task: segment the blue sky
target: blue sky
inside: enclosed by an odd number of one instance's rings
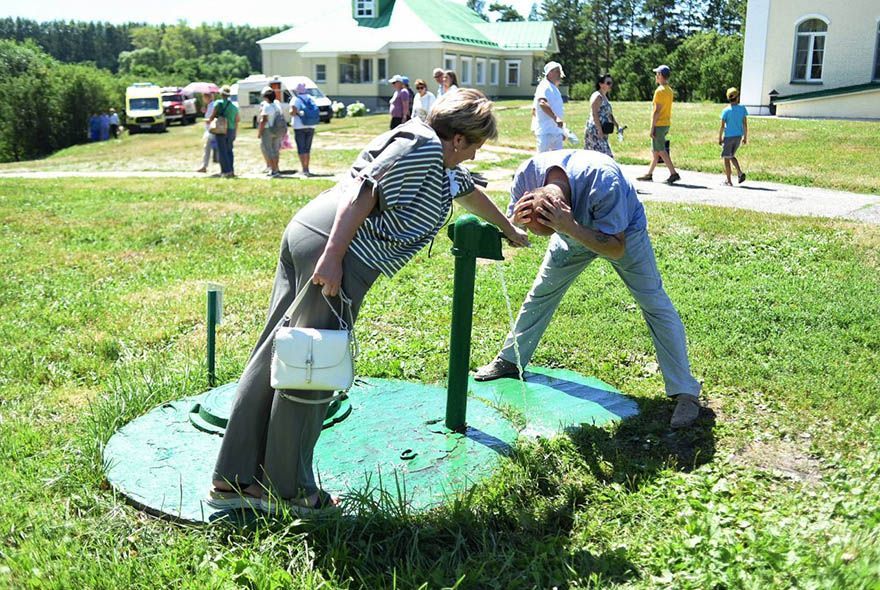
[[[226,23],[260,25],[275,25],[284,20],[285,14],[294,14],[298,3],[311,0],[295,0],[291,2],[263,3],[249,4],[240,0],[205,0],[201,1],[181,0],[151,0],[144,2],[120,2],[116,0],[90,0],[86,1],[70,0],[42,0],[35,2],[24,2],[20,0],[0,0],[0,17],[22,17],[40,21],[49,20],[101,20],[116,23],[127,22],[174,23],[181,18],[192,24],[221,21]],[[508,0],[508,4],[512,5],[524,16],[528,16],[533,0]],[[467,0],[454,0],[463,3]]]

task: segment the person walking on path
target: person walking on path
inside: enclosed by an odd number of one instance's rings
[[[310,152],[317,124],[320,119],[313,119],[317,106],[304,83],[299,83],[295,89],[295,98],[291,106],[291,114],[294,131],[294,138],[302,170],[302,175],[311,177],[310,166]],[[312,120],[307,120],[307,111],[311,112]]]
[[[725,93],[730,104],[722,112],[720,117],[721,121],[719,132],[718,141],[722,148],[721,157],[723,161],[726,180],[723,184],[727,186],[732,186],[731,177],[731,163],[736,168],[739,185],[747,179],[735,155],[740,145],[746,145],[748,140],[748,132],[747,109],[739,104],[739,92],[737,88],[731,87]]]
[[[401,76],[403,85],[408,97],[408,112],[407,110],[406,120],[412,119],[413,115],[413,106],[415,95],[415,91],[411,88],[409,79],[406,75]]]
[[[261,93],[263,100],[260,111],[260,121],[257,136],[261,141],[261,151],[269,171],[268,175],[272,178],[280,177],[279,162],[281,145],[287,126],[281,103],[277,99],[275,90],[269,86],[265,86]]]
[[[111,138],[115,139],[119,139],[119,123],[120,123],[118,114],[116,112],[115,108],[110,108],[109,125],[110,134]]]
[[[435,95],[428,90],[426,82],[421,79],[417,79],[415,83],[416,92],[413,104],[413,114],[421,120],[426,121],[432,107],[436,100]]]
[[[684,328],[678,313],[664,290],[647,229],[645,212],[634,187],[611,158],[594,150],[560,150],[536,155],[522,164],[514,176],[508,213],[516,224],[525,224],[539,235],[554,232],[539,271],[500,352],[492,362],[476,371],[475,380],[482,381],[517,376],[529,362],[560,301],[574,280],[598,257],[607,260],[625,284],[641,309],[652,338],[668,396],[677,399],[671,425],[676,428],[689,426],[698,418],[701,384],[691,375]]]
[[[592,95],[590,99],[591,112],[586,127],[584,139],[584,149],[598,151],[614,159],[614,155],[609,143],[608,136],[614,132],[615,126],[619,126],[613,115],[612,108],[608,96],[613,86],[613,80],[610,74],[603,74],[598,77],[596,84],[596,90]]]
[[[649,169],[646,174],[636,179],[643,181],[652,181],[654,168],[662,161],[671,173],[665,182],[672,184],[681,179],[672,162],[668,151],[666,138],[671,124],[671,118],[673,99],[673,91],[669,85],[670,69],[668,65],[661,65],[654,69],[656,82],[658,86],[654,93],[652,104],[652,116],[650,132],[650,136],[652,143],[652,159]]]
[[[409,111],[409,94],[404,86],[402,76],[398,75],[394,75],[388,82],[394,87],[395,91],[389,102],[389,113],[391,117],[390,125],[390,129],[393,129],[405,122]]]
[[[434,80],[438,85],[436,94],[436,98],[440,98],[444,94],[445,88],[444,80],[445,74],[444,70],[438,67],[433,70],[432,76]]]
[[[562,96],[558,86],[565,75],[561,66],[558,62],[550,61],[543,68],[544,78],[538,85],[534,94],[532,128],[537,140],[537,151],[540,153],[548,151],[562,149],[564,133],[564,109]]]
[[[227,130],[225,134],[215,134],[221,169],[221,177],[231,178],[235,176],[234,171],[234,159],[233,146],[236,136],[237,125],[240,121],[239,108],[229,99],[231,91],[229,86],[222,86],[220,93],[220,98],[214,102],[214,108],[208,123],[219,117],[225,118],[227,122]]]
[[[203,155],[202,167],[195,171],[201,173],[206,173],[213,156],[213,160],[216,161],[220,158],[217,146],[216,136],[209,132],[210,123],[214,108],[213,93],[204,93],[203,99],[206,106],[204,112]]]
[[[237,391],[213,473],[207,504],[219,509],[256,508],[274,514],[287,509],[302,515],[335,508],[339,501],[318,487],[313,468],[314,452],[332,394],[320,391],[276,392],[269,384],[274,332],[285,323],[285,313],[299,294],[305,290],[301,304],[289,324],[319,329],[336,328],[338,323],[330,307],[348,306],[354,323],[366,293],[381,273],[390,278],[439,233],[455,200],[466,209],[497,225],[509,241],[518,246],[528,245],[527,233],[515,227],[482,191],[475,186],[468,171],[459,165],[473,158],[484,142],[497,136],[497,125],[490,101],[480,92],[469,88],[438,102],[426,123],[415,119],[377,137],[362,151],[346,178],[308,203],[294,215],[283,235],[267,322],[238,383]],[[389,424],[388,437],[393,436],[393,424]]]

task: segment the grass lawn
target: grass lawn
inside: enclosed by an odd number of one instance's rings
[[[236,379],[263,323],[280,235],[291,214],[329,183],[305,180],[268,191],[269,181],[117,179],[0,180],[0,339],[0,588],[551,588],[795,588],[876,589],[880,584],[880,240],[876,226],[650,202],[647,209],[661,273],[688,329],[692,361],[712,410],[691,432],[669,432],[670,412],[645,324],[615,274],[601,261],[587,270],[565,298],[534,359],[535,364],[561,366],[601,378],[635,398],[642,414],[622,424],[520,445],[495,476],[458,503],[421,515],[360,506],[354,517],[313,524],[283,519],[243,529],[178,526],[136,512],[107,489],[100,460],[101,446],[118,427],[161,402],[204,391],[204,281],[225,284],[225,320],[218,335],[220,382]],[[431,258],[423,251],[393,280],[381,279],[367,297],[359,323],[360,374],[441,382],[445,375],[449,314],[453,267],[446,237],[439,237]],[[501,265],[515,306],[525,295],[547,242],[539,239],[531,250],[506,250],[507,261],[478,266],[472,364],[482,364],[496,352],[506,330],[506,307],[499,290]],[[336,121],[329,129],[338,134],[362,134],[381,120]],[[111,149],[185,137],[187,128],[160,138],[139,136]],[[83,146],[40,163],[73,158],[77,150],[104,150],[111,146]],[[716,108],[697,106],[708,126]],[[810,124],[766,119],[766,125]]]
[[[880,194],[880,153],[877,149],[877,139],[880,135],[880,122],[777,119],[752,117],[750,121],[750,144],[740,149],[740,160],[752,179],[876,194]],[[190,171],[200,167],[202,125],[181,128],[173,126],[167,134],[127,136],[119,142],[74,146],[45,159],[31,162],[0,164],[0,172],[18,170],[69,171],[73,170]],[[675,104],[670,138],[673,160],[680,169],[722,173],[717,137],[721,104]],[[384,114],[361,118],[334,119],[331,124],[318,126],[312,157],[313,169],[326,173],[344,172],[366,141],[387,128],[388,119]],[[619,121],[628,126],[624,143],[612,138],[612,147],[619,161],[629,164],[647,163],[650,157],[649,130],[650,103],[614,102],[614,110]],[[530,107],[528,101],[503,101],[498,104],[500,135],[496,146],[534,150],[534,137],[530,131]],[[236,143],[236,170],[245,173],[257,173],[264,168],[255,131],[246,127],[240,130]],[[572,130],[581,135],[588,111],[587,102],[571,102],[566,107],[567,119]],[[493,167],[515,168],[523,155],[500,157],[484,152],[483,157],[489,159],[477,165],[483,170]],[[294,152],[288,151],[282,153],[282,168],[299,168]]]

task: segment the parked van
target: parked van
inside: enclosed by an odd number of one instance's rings
[[[161,88],[157,85],[152,83],[136,83],[126,89],[126,127],[131,135],[146,130],[155,130],[161,132],[165,131],[166,121],[163,105]]]
[[[289,109],[292,93],[299,83],[303,83],[319,108],[322,122],[329,123],[332,116],[331,102],[310,78],[303,76],[274,76],[270,77],[257,74],[239,81],[237,85],[238,104],[242,121],[250,121],[255,129],[259,124],[260,105],[262,101],[261,92],[264,87],[269,86],[276,90],[276,95],[281,102],[286,121],[290,120]]]

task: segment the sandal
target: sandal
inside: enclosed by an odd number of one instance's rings
[[[314,499],[310,502],[308,498],[286,499],[264,496],[261,501],[262,510],[271,515],[282,515],[286,510],[293,514],[300,516],[322,516],[335,513],[341,510],[341,508],[330,494],[323,490],[318,489]]]
[[[240,509],[263,510],[262,502],[260,497],[253,496],[243,491],[252,484],[233,486],[233,490],[220,490],[214,487],[211,488],[205,501],[207,505],[220,510],[235,510]]]

